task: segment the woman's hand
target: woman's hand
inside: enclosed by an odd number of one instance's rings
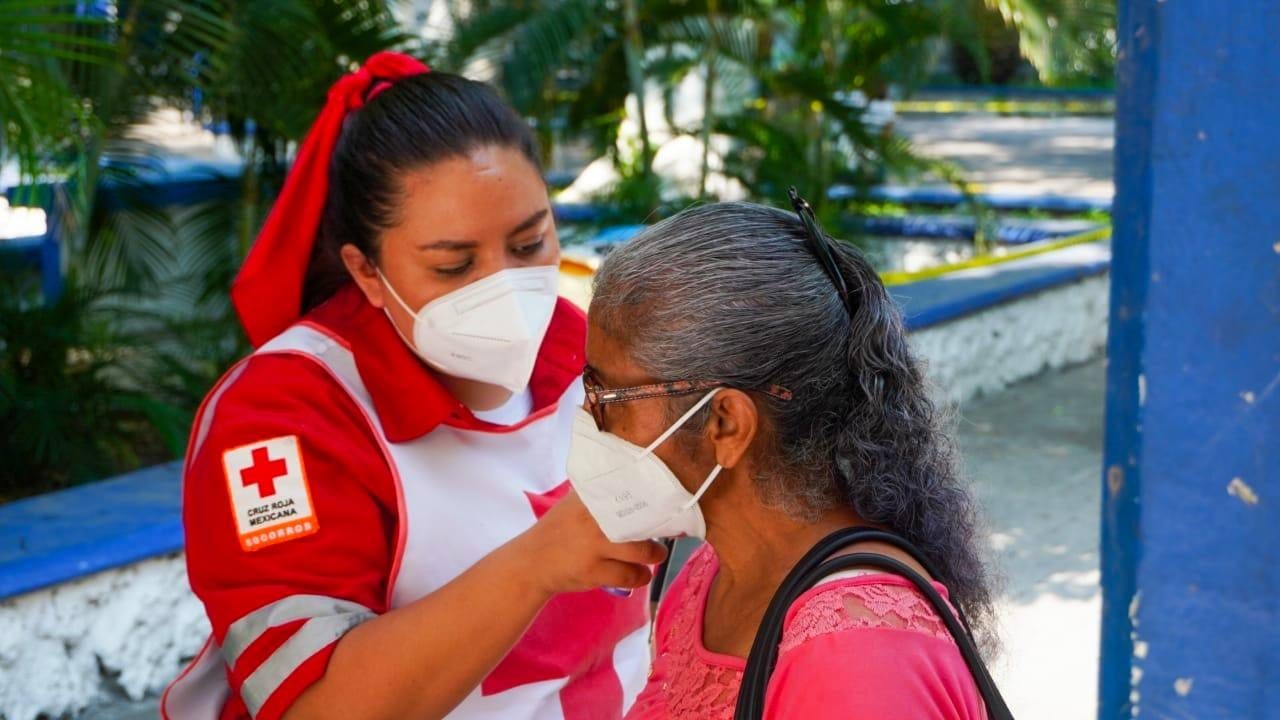
[[[659,543],[652,541],[613,543],[606,538],[575,492],[571,491],[532,527],[513,541],[537,584],[549,596],[559,593],[581,591],[603,587],[636,588],[646,586],[652,578],[651,566],[663,562],[667,550]]]
[[[649,565],[663,561],[666,549],[652,541],[615,544],[608,541],[575,493],[568,494],[529,529],[485,557],[443,587],[403,607],[393,609],[355,627],[340,639],[323,678],[301,694],[290,708],[286,718],[443,718],[474,690],[520,638],[554,594],[606,587],[641,587],[651,580]]]

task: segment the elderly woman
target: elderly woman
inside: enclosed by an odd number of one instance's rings
[[[793,197],[797,214],[742,202],[701,206],[654,226],[611,254],[597,275],[589,316],[585,407],[576,421],[568,469],[575,488],[611,541],[686,535],[706,538],[668,590],[657,616],[655,658],[648,682],[628,718],[733,718],[746,659],[774,593],[807,550],[836,530],[865,527],[891,532],[906,542],[860,542],[835,553],[874,553],[925,577],[945,610],[961,609],[977,635],[988,640],[991,599],[971,491],[958,478],[954,450],[907,341],[900,313],[873,269],[855,248],[824,236],[805,203]],[[972,675],[943,616],[902,573],[884,572],[882,563],[828,575],[789,606],[765,700],[765,718],[986,718],[980,671]]]

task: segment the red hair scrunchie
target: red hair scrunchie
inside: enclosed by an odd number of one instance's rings
[[[304,280],[318,232],[327,196],[329,163],[346,117],[397,80],[430,71],[425,64],[403,53],[381,52],[370,57],[359,70],[341,77],[329,90],[326,102],[303,141],[282,189],[231,288],[231,298],[245,332],[254,348],[259,347],[287,328],[300,317]]]

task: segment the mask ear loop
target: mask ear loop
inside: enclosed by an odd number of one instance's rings
[[[639,456],[649,454],[669,438],[690,418],[705,405],[719,392],[721,388],[715,388],[702,398],[673,424],[648,446],[644,450]]]
[[[388,308],[384,304],[383,311],[392,327],[400,338],[412,351],[416,355],[424,361],[429,363],[424,355],[420,352],[415,343],[402,332],[392,316]],[[400,297],[380,269],[375,267],[377,274],[393,299],[417,322],[417,315]]]
[[[392,297],[406,312],[412,316],[416,316],[418,312],[413,310],[405,303],[380,269],[375,267],[375,271],[382,282],[384,286]]]
[[[714,469],[689,501],[682,506],[682,510],[688,510],[697,504],[702,496],[707,491],[723,469],[723,465],[717,464]]]
[[[640,457],[649,454],[669,438],[698,411],[713,399],[722,388],[715,388],[708,393],[685,413],[669,428],[663,433],[641,453]],[[724,468],[718,463],[715,468],[694,494],[692,498],[682,506],[682,510],[687,510],[694,507]]]

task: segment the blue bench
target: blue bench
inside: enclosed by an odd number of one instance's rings
[[[986,193],[973,196],[979,203],[997,210],[1039,210],[1058,213],[1075,213],[1097,211],[1110,212],[1112,202],[1110,198],[1104,199],[1048,194],[1034,194]],[[866,192],[866,197],[873,200],[913,205],[952,207],[964,204],[967,199],[959,190],[947,188],[881,186],[872,188]],[[860,197],[860,190],[851,186],[836,185],[831,188],[828,195],[832,200],[850,200]]]
[[[0,505],[0,599],[42,588],[183,549],[183,539],[180,512],[180,463],[169,462],[102,481]]]

